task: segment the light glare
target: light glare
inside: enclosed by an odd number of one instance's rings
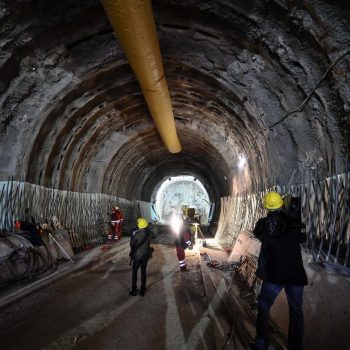
[[[170,224],[172,228],[173,232],[174,232],[178,235],[182,226],[182,221],[179,216],[174,213],[173,213],[170,220]]]
[[[240,155],[238,162],[238,166],[239,168],[243,168],[246,162],[246,158],[243,154],[241,157]]]

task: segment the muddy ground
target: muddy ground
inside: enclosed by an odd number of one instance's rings
[[[147,290],[145,296],[129,296],[131,281],[131,268],[129,264],[128,250],[97,270],[76,273],[39,291],[7,309],[1,312],[0,329],[1,348],[6,350],[65,349],[158,349],[215,349],[215,343],[200,269],[198,253],[189,250],[186,254],[189,270],[180,273],[174,246],[168,242],[159,240],[153,243],[155,252],[147,267]]]

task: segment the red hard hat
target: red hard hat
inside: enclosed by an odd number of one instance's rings
[[[18,220],[16,220],[15,223],[15,228],[16,230],[20,230],[21,228],[21,222]]]

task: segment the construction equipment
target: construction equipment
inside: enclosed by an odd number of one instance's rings
[[[59,248],[67,258],[68,259],[73,263],[75,262],[73,260],[63,248],[53,236],[49,231],[48,233],[49,236],[53,241]]]
[[[206,241],[204,236],[200,228],[200,224],[198,223],[192,223],[191,226],[192,224],[195,228],[195,242],[197,242],[198,238],[198,232],[199,232],[203,239],[202,242],[202,246],[205,247],[206,245]]]

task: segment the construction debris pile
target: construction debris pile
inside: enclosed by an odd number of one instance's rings
[[[68,231],[63,229],[57,218],[54,216],[50,224],[45,223],[38,226],[28,221],[24,221],[16,220],[14,230],[10,232],[4,231],[0,231],[0,288],[6,288],[15,284],[30,282],[37,278],[41,278],[45,275],[54,272],[58,263],[69,261],[73,262],[73,252],[69,237]]]

